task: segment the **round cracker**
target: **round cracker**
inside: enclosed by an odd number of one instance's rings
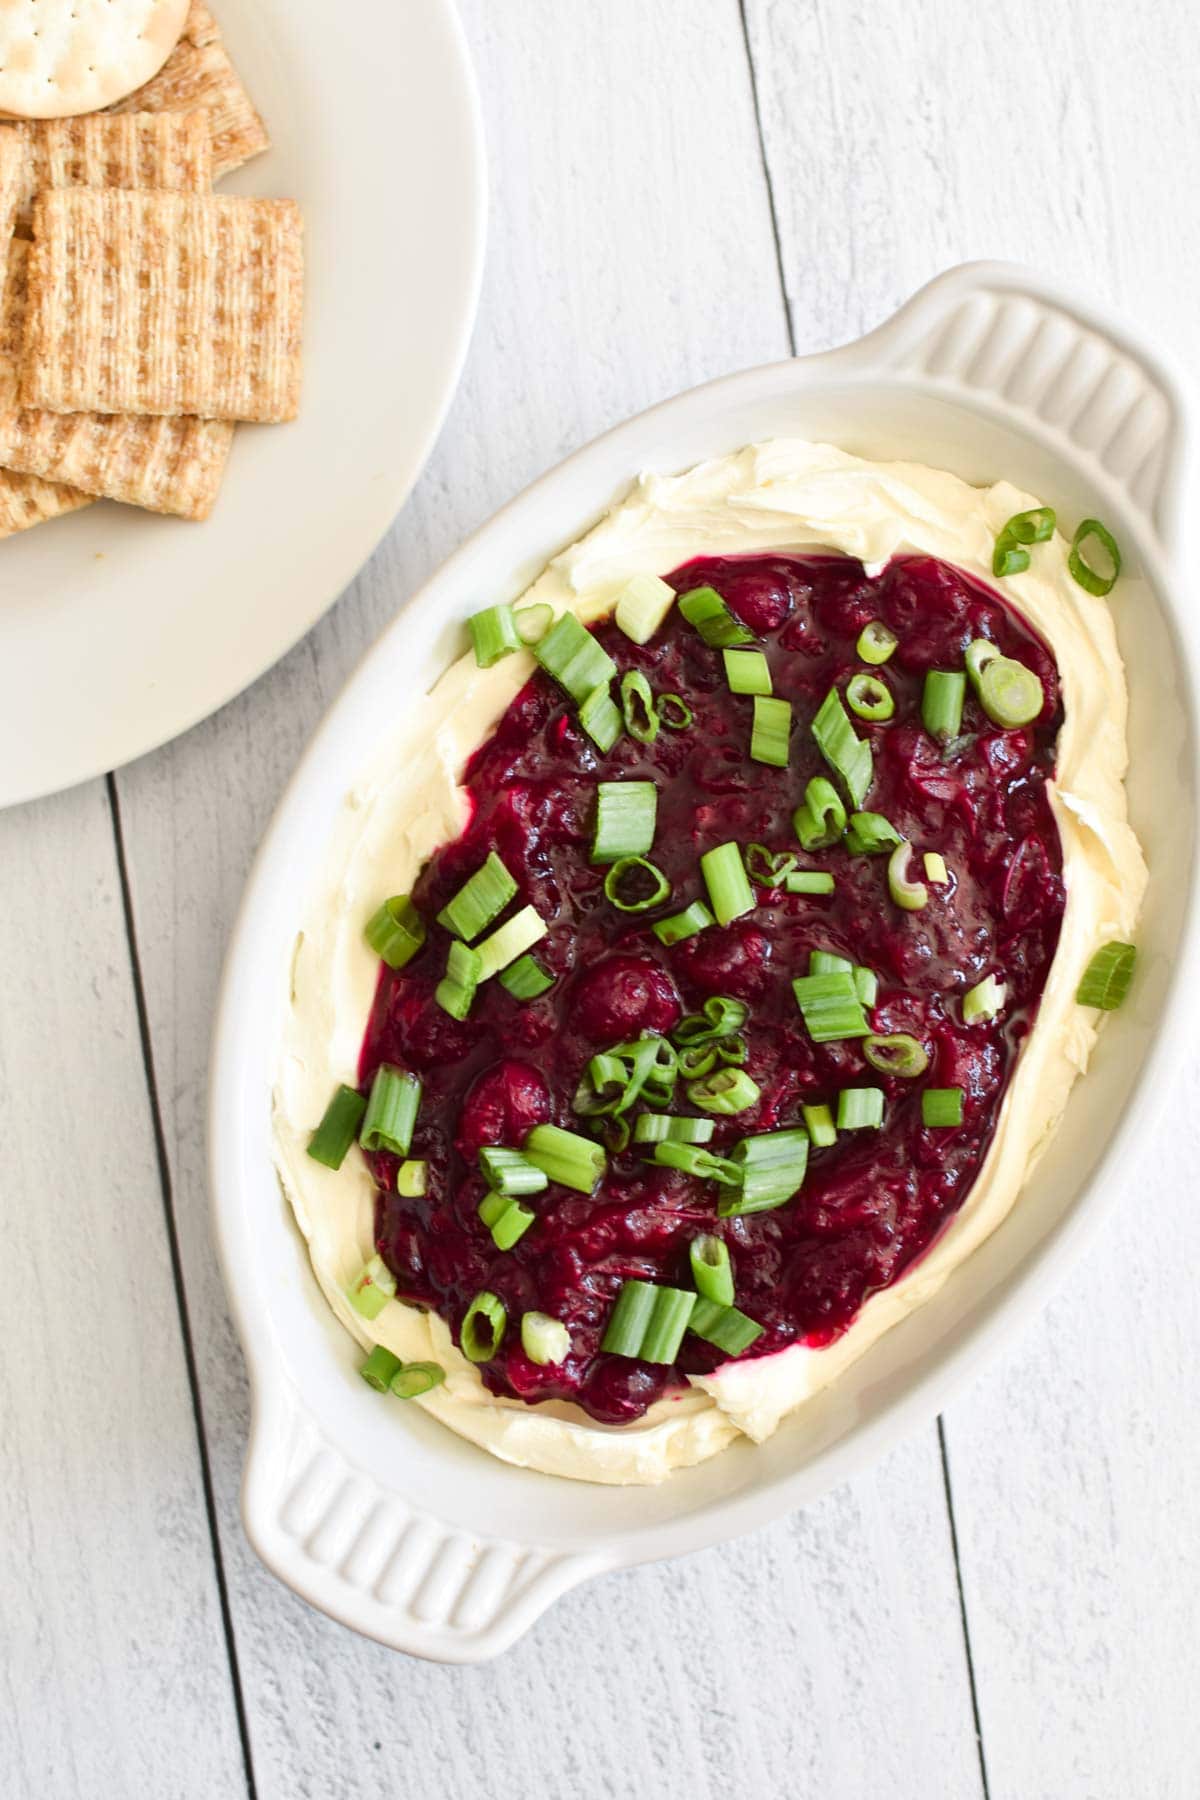
[[[0,0],[0,112],[16,117],[55,118],[99,110],[124,98],[156,74],[182,35],[189,0]]]

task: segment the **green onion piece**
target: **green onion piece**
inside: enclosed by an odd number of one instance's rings
[[[546,1172],[528,1160],[521,1152],[506,1147],[484,1146],[479,1149],[478,1158],[481,1171],[491,1188],[506,1196],[530,1195],[544,1191],[548,1184]]]
[[[478,944],[477,948],[481,961],[479,982],[489,980],[527,951],[547,934],[548,926],[532,905],[527,905],[514,915],[494,932]]]
[[[408,895],[398,895],[385,900],[368,922],[364,930],[364,936],[369,946],[390,968],[399,969],[406,965],[425,943],[426,925]]]
[[[696,900],[682,911],[655,922],[651,927],[654,934],[662,944],[668,947],[691,937],[715,923],[712,912],[702,901]]]
[[[484,1224],[488,1226],[496,1248],[502,1252],[511,1249],[535,1221],[536,1215],[516,1199],[501,1193],[489,1192],[480,1203],[478,1213]]]
[[[704,1003],[701,1013],[685,1016],[671,1034],[678,1045],[698,1044],[718,1039],[737,1031],[745,1024],[749,1010],[745,1002],[725,996],[710,996]]]
[[[751,760],[775,767],[787,767],[792,716],[792,703],[784,699],[755,695],[753,703],[753,719],[750,752]]]
[[[415,1362],[405,1364],[394,1374],[389,1384],[389,1392],[398,1399],[412,1399],[420,1397],[431,1391],[445,1381],[445,1371],[440,1365],[430,1362]]]
[[[978,1022],[989,1022],[998,1016],[1005,1004],[1007,996],[1007,987],[993,974],[986,977],[964,995],[962,1002],[962,1018],[964,1024],[969,1025]]]
[[[890,855],[887,873],[889,892],[895,904],[905,911],[917,911],[923,909],[928,901],[928,890],[923,882],[910,880],[907,875],[912,847],[908,840],[902,840]]]
[[[689,729],[694,719],[693,711],[678,695],[670,692],[658,695],[656,707],[661,723],[669,729],[680,731]]]
[[[895,711],[894,697],[884,681],[878,677],[863,673],[857,673],[848,681],[846,689],[846,701],[853,713],[860,718],[872,722],[881,722],[891,718]]]
[[[710,1342],[731,1357],[739,1356],[761,1336],[764,1328],[734,1306],[721,1306],[703,1297],[696,1301],[689,1320],[689,1329],[706,1341]]]
[[[631,1132],[629,1117],[606,1114],[597,1116],[589,1123],[589,1130],[600,1139],[603,1145],[615,1155],[621,1154],[629,1145]]]
[[[507,1321],[507,1311],[495,1293],[485,1290],[476,1295],[465,1314],[460,1331],[460,1343],[464,1354],[471,1362],[484,1363],[496,1354],[504,1337]]]
[[[554,985],[555,978],[542,968],[532,955],[524,954],[498,974],[498,981],[518,1001],[527,1002],[538,997]]]
[[[884,1110],[884,1090],[874,1087],[844,1089],[839,1093],[836,1124],[838,1131],[860,1129],[877,1129],[882,1127]]]
[[[653,1159],[655,1164],[679,1170],[697,1179],[714,1181],[722,1185],[732,1187],[740,1186],[741,1169],[730,1160],[697,1144],[670,1139],[658,1141],[654,1148]]]
[[[878,979],[873,970],[857,964],[852,971],[856,991],[863,1007],[873,1007],[876,1003],[878,984]]]
[[[787,875],[784,880],[785,891],[790,894],[828,895],[835,891],[835,879],[831,873],[816,871],[795,871]]]
[[[526,1157],[544,1171],[550,1181],[590,1195],[606,1172],[606,1159],[602,1148],[590,1140],[570,1131],[544,1123],[532,1129],[522,1148]]]
[[[962,1124],[964,1092],[961,1087],[927,1088],[922,1092],[922,1124],[927,1127],[956,1127]]]
[[[689,1245],[689,1258],[694,1285],[699,1296],[722,1307],[732,1305],[735,1293],[733,1273],[729,1249],[726,1243],[715,1235],[706,1233],[694,1238]]]
[[[1078,1004],[1109,1011],[1119,1008],[1127,995],[1132,979],[1136,957],[1135,945],[1114,940],[1101,947],[1092,957],[1077,990],[1076,999]]]
[[[615,1046],[608,1052],[594,1056],[588,1066],[586,1078],[575,1098],[575,1109],[587,1113],[628,1111],[642,1093],[669,1101],[676,1076],[678,1059],[672,1044],[655,1034],[645,1034],[634,1042]]]
[[[1033,671],[1019,661],[1001,656],[990,660],[985,666],[980,680],[979,697],[982,707],[992,721],[1006,730],[1018,728],[1034,721],[1044,709],[1045,697],[1041,681]]]
[[[793,980],[793,989],[810,1036],[814,1042],[829,1042],[870,1035],[870,1028],[857,992],[852,970],[838,970],[825,974],[813,974]]]
[[[509,1197],[493,1191],[488,1191],[480,1202],[477,1209],[477,1214],[483,1224],[490,1229],[503,1215],[511,1202]]]
[[[945,861],[941,854],[936,852],[926,852],[923,856],[923,863],[926,879],[936,885],[947,885],[949,880],[949,872]]]
[[[715,1043],[700,1043],[687,1046],[680,1051],[679,1058],[680,1074],[685,1081],[696,1079],[708,1074],[717,1066],[718,1060],[717,1047]]]
[[[834,973],[852,973],[854,966],[850,959],[839,954],[821,950],[810,951],[808,972],[810,976],[828,975]]]
[[[836,790],[827,778],[819,776],[810,779],[806,786],[804,803],[793,814],[793,827],[803,848],[810,852],[829,846],[837,842],[846,826],[846,810]]]
[[[516,610],[513,615],[517,633],[523,646],[531,647],[540,642],[549,629],[553,621],[553,609],[548,603],[536,603]]]
[[[578,707],[578,722],[605,755],[611,751],[622,734],[622,715],[606,684],[594,689]]]
[[[601,1346],[603,1352],[663,1363],[674,1362],[696,1300],[695,1293],[635,1280],[625,1280],[607,1324]]]
[[[993,559],[993,574],[1000,577],[1023,571],[1029,567],[1030,559],[1028,552],[1022,546],[1049,540],[1053,535],[1056,525],[1056,516],[1053,508],[1043,507],[1016,514],[1009,519],[996,536]]]
[[[620,911],[631,913],[646,911],[663,903],[671,895],[671,883],[667,876],[653,863],[641,856],[622,856],[607,869],[604,882],[604,892],[611,904]],[[628,885],[629,878],[640,872],[649,878],[651,885],[649,892],[637,898],[631,896]]]
[[[655,708],[653,692],[645,675],[639,671],[631,670],[622,675],[620,686],[622,712],[625,728],[634,739],[647,745],[653,744],[658,735],[661,722]]]
[[[731,694],[771,696],[773,688],[770,670],[765,656],[760,650],[746,650],[725,648],[722,652],[727,683]]]
[[[754,909],[756,901],[745,870],[739,845],[729,841],[706,852],[700,858],[700,867],[707,889],[712,910],[719,925],[726,926],[734,919]]]
[[[846,848],[851,854],[873,855],[891,851],[903,841],[888,819],[880,813],[868,811],[859,811],[851,814],[846,828],[844,840]]]
[[[360,1366],[360,1374],[370,1387],[381,1393],[387,1392],[392,1378],[401,1366],[401,1360],[384,1346],[378,1344]]]
[[[922,701],[922,721],[928,733],[944,745],[958,735],[961,725],[967,678],[963,673],[931,670],[926,673]]]
[[[863,629],[857,641],[856,652],[860,660],[874,666],[880,666],[888,661],[897,647],[899,639],[883,621],[874,620],[868,623]]]
[[[490,668],[499,660],[522,647],[522,641],[518,633],[511,604],[504,603],[494,605],[473,614],[467,621],[478,667],[485,669]]]
[[[347,1298],[358,1313],[368,1320],[374,1320],[384,1308],[389,1299],[394,1298],[396,1290],[396,1279],[379,1255],[375,1255],[366,1263],[357,1280],[347,1292]]]
[[[742,1068],[724,1067],[687,1084],[688,1101],[705,1111],[725,1115],[733,1115],[753,1107],[761,1096],[759,1086]]]
[[[750,843],[744,853],[744,861],[747,872],[753,882],[767,888],[780,888],[786,878],[796,867],[797,858],[793,852],[772,853],[766,846],[759,843]]]
[[[702,1145],[710,1141],[716,1127],[713,1119],[645,1112],[638,1115],[633,1127],[633,1142],[655,1144],[667,1141]]]
[[[1120,550],[1115,539],[1103,523],[1095,519],[1084,519],[1075,532],[1068,554],[1068,569],[1075,581],[1093,596],[1103,597],[1111,591],[1120,574],[1122,565]],[[1083,546],[1091,539],[1095,539],[1107,557],[1109,567],[1107,573],[1095,568],[1083,557]]]
[[[403,1161],[397,1170],[396,1183],[396,1193],[403,1197],[421,1197],[426,1194],[428,1182],[428,1164],[423,1160],[412,1159]]]
[[[879,1072],[906,1079],[915,1078],[926,1071],[930,1058],[921,1042],[910,1034],[901,1033],[882,1036],[873,1034],[863,1041],[863,1053],[868,1063]]]
[[[376,1069],[358,1141],[368,1151],[388,1151],[407,1158],[421,1098],[421,1083],[415,1075],[385,1063]]]
[[[480,869],[475,872],[438,914],[438,923],[468,944],[500,914],[517,893],[517,884],[496,852],[492,850]]]
[[[520,1331],[522,1347],[529,1360],[540,1366],[561,1364],[570,1353],[571,1343],[569,1331],[563,1323],[541,1312],[529,1311],[522,1315]]]
[[[451,1016],[460,1021],[467,1019],[480,978],[482,959],[478,951],[455,939],[450,943],[446,975],[435,989],[435,1002]]]
[[[754,635],[732,614],[723,598],[710,586],[703,586],[681,596],[679,600],[679,608],[682,615],[697,631],[709,647],[718,649],[754,643]]]
[[[669,1364],[675,1361],[696,1300],[695,1293],[659,1286],[649,1325],[643,1337],[640,1353],[641,1360],[659,1364]]]
[[[615,621],[619,629],[633,642],[643,646],[660,629],[675,602],[676,592],[668,583],[653,575],[636,574],[627,581],[616,602]]]
[[[969,644],[963,656],[967,675],[973,689],[978,695],[983,672],[988,663],[1001,655],[999,648],[988,639],[976,639]]]
[[[832,1146],[836,1141],[837,1133],[831,1108],[826,1104],[807,1104],[802,1106],[802,1114],[812,1145],[818,1148]]]
[[[599,687],[605,687],[617,674],[617,665],[598,641],[572,612],[563,612],[533,649],[533,653],[539,663],[577,703],[582,703]]]
[[[807,1132],[799,1127],[758,1135],[741,1140],[732,1151],[732,1161],[742,1169],[741,1191],[721,1201],[719,1208],[720,1216],[738,1216],[776,1209],[790,1201],[803,1185],[806,1172],[809,1144]]]
[[[644,855],[652,848],[657,820],[657,788],[651,780],[600,782],[597,788],[596,818],[591,860],[593,864],[612,864],[625,857]]]
[[[367,1101],[354,1089],[343,1084],[337,1088],[307,1146],[307,1155],[325,1166],[335,1170],[339,1169],[350,1146],[355,1138],[367,1107]]]
[[[854,807],[861,807],[873,777],[873,759],[870,744],[858,738],[836,687],[830,690],[812,722],[813,736],[824,759],[842,779]]]

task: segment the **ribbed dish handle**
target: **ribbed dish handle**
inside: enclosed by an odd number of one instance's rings
[[[249,1538],[265,1564],[313,1605],[394,1649],[443,1662],[474,1663],[505,1651],[561,1593],[605,1567],[601,1559],[549,1552],[512,1542],[457,1532],[381,1487],[368,1473],[351,1465],[286,1393],[275,1389],[257,1395],[242,1492],[243,1519]]]
[[[1121,324],[1080,303],[1020,265],[984,262],[961,265],[932,281],[880,328],[835,355],[879,371],[911,372],[927,383],[966,395],[1060,449],[1068,445],[1073,459],[1093,463],[1101,481],[1121,489],[1166,549],[1177,547],[1187,447],[1183,377],[1129,338]]]

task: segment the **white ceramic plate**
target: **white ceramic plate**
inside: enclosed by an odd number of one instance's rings
[[[321,0],[213,0],[231,54],[272,135],[273,147],[222,183],[221,191],[298,199],[306,225],[305,372],[301,416],[287,426],[239,426],[220,498],[209,521],[198,525],[105,502],[0,543],[0,807],[62,788],[142,754],[201,719],[245,687],[309,629],[366,560],[410,490],[432,447],[457,381],[475,312],[483,258],[486,186],[482,132],[470,63],[451,0],[358,0],[344,12]]]

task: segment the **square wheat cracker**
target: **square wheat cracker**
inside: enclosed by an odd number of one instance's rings
[[[49,483],[34,476],[14,473],[0,467],[0,540],[42,523],[91,504],[93,496],[68,487]]]
[[[179,414],[279,423],[297,415],[299,396],[303,269],[301,216],[294,202],[77,189],[44,192],[35,201],[20,403],[52,410]]]
[[[214,181],[270,147],[270,137],[227,53],[218,26],[202,0],[192,0],[181,39],[155,78],[109,109],[112,114],[131,111],[172,113],[202,106],[209,109],[214,158]]]
[[[15,140],[24,161],[17,182],[16,227],[28,228],[34,196],[42,189],[84,187],[210,193],[213,161],[208,115],[200,108],[188,113],[148,113],[102,114],[70,119],[5,123],[0,129],[0,207],[7,204],[10,179],[5,173]],[[0,210],[0,227],[9,221]]]

